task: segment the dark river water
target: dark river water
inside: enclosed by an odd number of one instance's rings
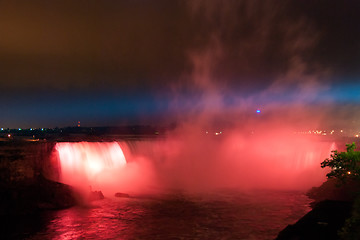
[[[303,192],[289,191],[263,191],[257,190],[242,192],[231,190],[224,190],[203,194],[170,193],[148,196],[125,198],[108,198],[92,202],[92,207],[74,207],[69,209],[54,211],[48,211],[34,216],[10,218],[3,222],[2,239],[128,239],[274,239],[281,230],[289,224],[293,224],[310,210],[309,205],[310,200]]]

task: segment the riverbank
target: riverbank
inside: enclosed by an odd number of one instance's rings
[[[61,209],[73,206],[77,203],[74,195],[74,189],[67,185],[57,182],[59,171],[58,165],[52,161],[51,155],[53,147],[53,143],[28,142],[0,142],[0,216],[18,215],[33,214],[40,210]]]
[[[360,190],[360,184],[356,182],[351,182],[340,186],[338,180],[330,179],[323,183],[320,187],[312,188],[307,195],[315,201],[311,205],[313,209],[293,225],[289,225],[279,233],[276,239],[281,240],[298,239],[296,240],[308,239],[324,239],[328,240],[335,239],[360,239],[360,233],[356,229],[360,222],[359,215],[359,208],[358,206],[360,202],[359,194]]]
[[[77,202],[74,196],[74,191],[71,186],[49,180],[39,176],[37,179],[22,183],[18,183],[5,186],[1,185],[0,188],[0,216],[16,215],[33,214],[42,210],[51,210],[62,209],[74,206]]]
[[[318,239],[325,239],[329,240],[334,239],[339,239],[338,232],[344,226],[345,220],[351,216],[352,202],[334,201],[329,200],[325,200],[317,204],[312,210],[293,225],[288,225],[285,229],[281,231],[276,239],[278,240],[303,239]]]

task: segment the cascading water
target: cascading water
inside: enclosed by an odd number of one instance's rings
[[[320,142],[304,140],[274,139],[246,139],[236,136],[221,140],[217,139],[202,139],[201,145],[196,146],[197,138],[194,142],[170,139],[148,140],[125,142],[67,142],[57,143],[56,147],[61,165],[61,182],[84,189],[100,190],[111,195],[117,192],[143,192],[153,188],[182,188],[188,190],[204,190],[227,187],[283,189],[306,189],[321,184],[325,179],[325,170],[320,168],[320,162],[329,156],[331,151],[335,149],[335,144],[330,142]]]
[[[115,142],[61,142],[56,144],[55,148],[59,156],[61,167],[61,172],[60,181],[66,184],[81,188],[86,188],[90,187],[94,189],[103,187],[104,181],[104,174],[114,174],[114,172],[119,171],[126,165],[126,159],[119,143]]]

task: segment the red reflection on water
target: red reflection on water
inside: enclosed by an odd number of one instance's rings
[[[119,239],[119,236],[124,236],[126,240],[132,238],[126,238],[125,230],[129,228],[128,221],[130,223],[138,218],[137,208],[142,206],[137,206],[127,207],[126,202],[108,200],[104,200],[96,203],[97,206],[90,208],[76,207],[54,212],[50,222],[49,222],[46,230],[42,233],[43,239],[56,239],[60,240],[79,239]],[[138,214],[141,216],[141,212]]]

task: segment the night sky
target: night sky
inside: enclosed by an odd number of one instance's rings
[[[266,110],[267,104],[287,104],[291,103],[328,108],[329,119],[338,109],[337,119],[344,119],[356,125],[360,101],[360,1],[318,0],[311,1],[215,0],[139,0],[29,1],[0,1],[0,127],[8,128],[53,127],[75,126],[78,120],[85,126],[116,126],[126,124],[151,124],[173,120],[170,116],[182,115],[192,111],[193,106],[208,108],[234,109],[239,102],[247,102],[251,106],[260,106]]]

